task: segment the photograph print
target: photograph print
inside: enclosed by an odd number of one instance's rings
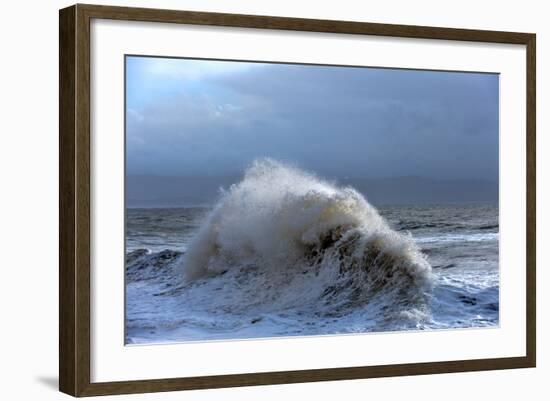
[[[429,330],[451,330],[499,327],[499,74],[443,71],[140,56],[125,57],[125,248],[125,344],[148,344]]]

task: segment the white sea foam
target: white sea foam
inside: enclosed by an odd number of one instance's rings
[[[469,233],[467,234],[447,234],[435,236],[429,236],[425,237],[421,236],[415,238],[415,243],[434,243],[457,242],[477,242],[494,241],[498,241],[499,237],[499,233]]]
[[[241,306],[265,304],[271,307],[286,308],[310,303],[322,312],[322,302],[327,303],[327,312],[331,313],[368,304],[377,305],[378,312],[387,311],[388,306],[397,305],[419,307],[431,285],[431,267],[409,235],[395,232],[361,194],[349,187],[342,188],[296,168],[268,159],[255,161],[246,172],[243,180],[226,191],[199,231],[181,262],[184,277],[187,282],[229,273],[225,281],[230,286],[230,277],[246,282],[230,298]],[[374,297],[386,297],[385,302]]]
[[[126,255],[126,339],[128,343],[143,343],[391,331],[395,330],[493,326],[499,323],[498,231],[498,209],[488,206],[429,207],[425,206],[387,207],[382,210],[393,226],[407,231],[394,232],[382,216],[353,188],[343,188],[293,167],[269,160],[259,160],[248,169],[242,181],[223,193],[214,209],[180,209],[138,210],[130,214],[135,245]],[[171,245],[168,249],[142,250],[161,241],[167,235]],[[433,272],[422,251],[426,252],[434,267]],[[420,242],[422,253],[414,242]]]

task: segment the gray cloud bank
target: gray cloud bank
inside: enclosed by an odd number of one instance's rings
[[[498,75],[483,74],[266,64],[256,68],[219,75],[210,75],[191,85],[181,77],[162,82],[172,90],[162,95],[151,94],[149,102],[134,102],[129,96],[127,114],[127,170],[129,195],[139,192],[139,186],[149,187],[150,177],[156,176],[160,181],[174,179],[186,185],[202,180],[208,188],[200,197],[237,176],[256,158],[267,157],[294,163],[321,176],[342,181],[370,182],[370,198],[377,198],[376,191],[386,191],[382,201],[391,201],[394,197],[380,184],[415,178],[415,184],[443,182],[470,183],[456,194],[452,185],[435,201],[450,198],[482,198],[493,201],[498,178]],[[172,198],[182,197],[193,203],[193,199],[174,190]],[[164,187],[159,184],[157,198],[164,197]],[[140,96],[148,97],[147,92],[140,91]]]

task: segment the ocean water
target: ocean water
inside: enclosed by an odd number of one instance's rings
[[[499,322],[498,204],[390,205],[371,206],[366,198],[351,188],[343,188],[297,169],[271,161],[262,161],[249,168],[242,182],[224,192],[215,206],[162,209],[126,209],[126,344],[178,342],[412,330],[427,330],[497,326]]]

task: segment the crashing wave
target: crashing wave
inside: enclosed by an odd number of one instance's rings
[[[409,234],[395,232],[361,194],[349,187],[341,188],[297,168],[269,159],[262,159],[253,163],[240,183],[233,185],[225,192],[202,226],[180,262],[185,282],[191,283],[216,277],[233,289],[232,300],[242,308],[261,305],[265,308],[280,309],[311,305],[311,310],[320,310],[326,315],[340,315],[353,308],[364,305],[377,305],[379,314],[389,318],[392,311],[403,314],[421,310],[431,287],[431,267]]]

